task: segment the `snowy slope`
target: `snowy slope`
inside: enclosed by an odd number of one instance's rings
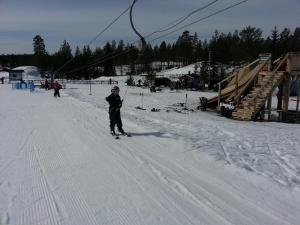
[[[104,98],[109,92],[110,85],[94,85],[90,97],[88,85],[69,85],[60,99],[54,99],[51,92],[39,90],[34,93],[13,90],[7,85],[1,85],[0,94],[3,98],[0,109],[0,175],[0,224],[11,225],[83,225],[110,224],[177,225],[218,225],[222,224],[251,225],[298,225],[300,220],[299,159],[299,127],[291,125],[271,123],[246,123],[227,120],[212,114],[196,112],[183,112],[175,103],[185,102],[185,92],[170,92],[166,89],[161,93],[150,93],[145,89],[129,88],[127,92],[122,111],[124,128],[133,134],[132,138],[123,137],[119,140],[114,140],[108,133],[107,105]],[[193,109],[200,93],[188,92],[188,107]],[[146,111],[137,110],[133,107],[142,104],[141,98]],[[149,112],[150,107],[161,108],[160,112]],[[126,88],[121,85],[121,96],[125,94]]]
[[[156,74],[159,76],[173,78],[178,78],[179,76],[186,75],[190,73],[200,72],[201,66],[202,65],[200,61],[199,63],[195,64],[191,64],[187,66],[183,67],[181,67],[177,68],[177,67],[167,70],[159,72]]]

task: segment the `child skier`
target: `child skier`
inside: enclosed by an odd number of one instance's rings
[[[57,82],[59,81],[55,81],[54,85],[53,83],[54,93],[54,97],[60,97],[60,92],[59,91],[62,87],[62,85]]]
[[[122,122],[121,118],[120,109],[122,106],[122,101],[119,95],[119,92],[120,90],[118,86],[114,86],[111,90],[111,94],[107,97],[106,96],[106,100],[109,104],[109,112],[110,126],[110,130],[112,135],[115,135],[115,125],[117,125],[118,130],[121,134],[125,135],[126,134],[122,128]]]

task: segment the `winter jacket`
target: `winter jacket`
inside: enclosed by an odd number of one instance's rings
[[[106,100],[109,104],[109,113],[112,113],[118,111],[122,106],[122,102],[120,97],[121,96],[112,94],[107,97],[106,96]]]
[[[58,90],[62,88],[62,85],[57,82],[56,81],[53,85],[54,90]]]

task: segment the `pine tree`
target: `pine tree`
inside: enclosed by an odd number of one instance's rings
[[[293,47],[294,45],[293,51],[300,51],[300,27],[299,27],[295,28],[295,30],[293,36]]]
[[[270,52],[272,53],[272,57],[274,61],[276,59],[280,56],[279,43],[279,36],[278,31],[276,25],[273,30],[272,30]]]
[[[54,61],[55,59],[54,68],[57,69],[55,70],[60,69],[60,75],[58,74],[56,75],[60,78],[64,77],[66,71],[70,70],[72,65],[70,64],[65,65],[67,66],[61,67],[65,64],[73,57],[72,55],[72,51],[69,43],[65,40],[64,39],[62,46],[61,44],[60,50],[56,53],[54,55]]]
[[[253,59],[257,58],[258,54],[261,52],[262,48],[263,41],[262,37],[262,33],[261,29],[249,26],[245,28],[239,33],[241,41],[240,50],[243,55],[242,54],[242,59],[249,61],[253,60]]]
[[[43,56],[47,55],[45,44],[43,39],[40,35],[36,35],[33,39],[33,45],[34,55],[39,56]]]
[[[112,61],[111,57],[113,54],[113,50],[111,44],[108,42],[107,42],[103,50],[104,52],[104,57],[108,59],[103,63],[104,69],[104,75],[107,76],[111,76],[115,75],[113,60]]]
[[[47,54],[45,44],[43,39],[40,35],[36,35],[33,39],[33,47],[34,55],[36,59],[36,63],[35,64],[39,69],[43,77],[45,73],[45,70],[46,72],[48,66],[47,62],[47,58],[48,52]]]

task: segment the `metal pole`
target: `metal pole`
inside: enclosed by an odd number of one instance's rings
[[[299,108],[300,94],[300,76],[299,74],[297,78],[298,82],[297,81],[298,85],[298,93],[297,98],[296,113],[296,118],[298,121]]]
[[[92,95],[91,82],[91,76],[89,76],[90,80],[89,79],[90,87],[90,91],[89,95]]]
[[[219,86],[218,95],[218,106],[217,110],[220,111],[221,95],[221,82],[219,82]]]
[[[288,109],[289,100],[290,90],[291,77],[289,73],[288,72],[285,76],[284,87],[284,89],[283,94],[284,92],[283,101],[283,111],[282,115],[283,117],[283,121],[285,122],[287,121]]]
[[[187,98],[188,94],[186,92],[186,100],[185,107],[187,110]]]

